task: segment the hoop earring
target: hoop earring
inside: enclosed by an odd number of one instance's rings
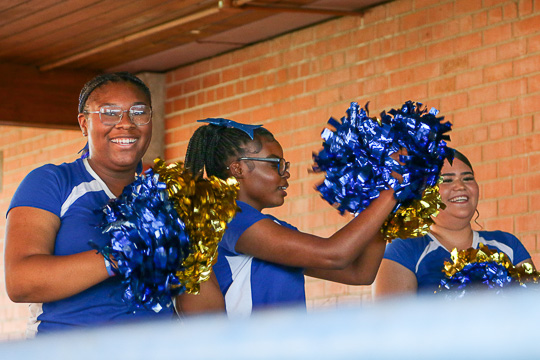
[[[484,229],[482,225],[477,222],[477,218],[478,219],[480,215],[478,209],[475,210],[477,215],[475,219],[474,220],[475,224],[481,228],[482,229]]]

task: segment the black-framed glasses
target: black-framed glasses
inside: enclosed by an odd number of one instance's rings
[[[128,113],[130,119],[132,123],[138,126],[146,125],[150,122],[152,115],[152,110],[150,106],[146,105],[134,105],[129,108],[129,110],[123,110],[121,107],[112,105],[101,106],[98,111],[84,111],[84,113],[93,114],[99,114],[100,121],[107,126],[112,126],[117,124],[121,122],[124,113]]]
[[[246,160],[258,161],[269,162],[277,164],[277,171],[280,176],[282,176],[289,170],[290,166],[290,162],[288,162],[283,158],[268,158],[248,157],[242,157],[237,159],[237,161]]]

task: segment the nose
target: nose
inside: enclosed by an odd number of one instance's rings
[[[290,173],[289,169],[290,171],[289,167],[284,173],[282,176],[284,179],[289,179],[290,177]]]
[[[454,189],[464,189],[465,187],[464,182],[460,179],[455,179],[453,186],[454,184]]]
[[[129,115],[129,110],[124,110],[122,114],[120,122],[117,124],[116,125],[117,128],[125,128],[127,129],[132,128],[136,126],[132,121]]]

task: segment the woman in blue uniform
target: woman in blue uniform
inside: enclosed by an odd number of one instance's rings
[[[166,309],[159,313],[149,310],[134,308],[122,300],[123,288],[119,278],[114,277],[109,263],[88,244],[90,240],[101,246],[109,242],[108,236],[101,233],[97,226],[101,221],[100,209],[110,200],[120,195],[125,186],[133,182],[138,167],[151,139],[152,131],[152,116],[150,91],[140,79],[129,73],[103,74],[88,82],[82,90],[79,99],[78,119],[83,136],[88,137],[88,146],[83,156],[72,163],[57,165],[48,164],[34,170],[22,181],[13,198],[7,213],[5,259],[6,288],[10,299],[16,302],[32,303],[29,335],[77,327],[158,317],[172,318],[173,309]],[[197,311],[197,307],[218,308],[224,304],[218,289],[218,297],[210,297],[204,302],[199,303],[191,296],[181,296],[177,305],[188,311]],[[204,284],[201,292],[212,291],[212,283]]]
[[[282,147],[269,131],[261,127],[236,123],[225,119],[206,119],[210,124],[199,127],[191,137],[186,156],[186,168],[191,169],[196,176],[216,176],[223,179],[233,176],[238,180],[240,187],[237,203],[241,210],[229,224],[218,250],[218,260],[214,268],[220,286],[225,298],[226,309],[229,317],[247,317],[255,310],[287,305],[305,307],[304,275],[349,284],[370,284],[374,279],[384,251],[385,244],[381,237],[380,228],[396,203],[392,190],[383,190],[370,206],[328,239],[298,231],[295,227],[264,213],[264,209],[282,206],[287,193],[289,174],[289,164],[284,158]]]
[[[388,244],[375,284],[375,295],[379,297],[390,295],[413,293],[432,293],[437,290],[441,280],[444,276],[442,271],[445,261],[451,261],[451,252],[455,247],[459,250],[464,250],[472,247],[477,248],[482,243],[492,249],[505,253],[515,266],[519,266],[526,262],[532,263],[531,257],[521,242],[514,235],[500,231],[473,231],[471,221],[477,210],[479,195],[479,187],[476,181],[471,163],[461,152],[455,150],[455,156],[452,165],[446,160],[441,172],[443,181],[440,185],[440,192],[442,200],[446,205],[445,210],[441,211],[434,219],[435,223],[431,226],[430,233],[424,237],[412,239],[397,239]]]

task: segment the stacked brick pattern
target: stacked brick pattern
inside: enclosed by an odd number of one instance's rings
[[[1,266],[0,289],[0,341],[23,338],[29,313],[27,304],[15,304],[10,301],[5,291],[4,266],[3,249],[4,251],[5,217],[11,198],[22,179],[33,169],[47,163],[54,163],[58,164],[72,161],[77,158],[77,152],[83,147],[85,143],[80,131],[52,130],[4,126],[0,126],[0,149],[4,157],[2,173],[2,188],[0,194],[0,216],[1,255],[0,262]],[[74,122],[78,121],[74,114]]]
[[[322,176],[309,174],[312,152],[321,148],[320,133],[329,117],[341,118],[352,100],[362,105],[368,101],[372,115],[400,105],[403,101],[414,100],[439,109],[443,115],[454,123],[451,146],[460,149],[471,158],[481,187],[480,222],[486,229],[501,229],[518,235],[539,265],[540,253],[537,247],[540,227],[540,0],[478,0],[398,0],[369,10],[363,17],[339,18],[167,73],[166,106],[166,161],[182,161],[189,138],[197,127],[196,120],[211,117],[225,117],[244,122],[262,124],[274,133],[284,148],[285,156],[292,163],[289,195],[284,206],[271,212],[307,232],[327,237],[344,225],[349,217],[342,217],[319,197],[313,188]],[[0,206],[4,215],[16,186],[30,170],[46,162],[58,163],[74,160],[74,155],[84,144],[79,132],[0,127],[0,151],[4,152],[3,188],[0,194]],[[362,303],[371,299],[371,287],[352,287],[311,279],[307,280],[308,305],[312,308]],[[26,305],[12,304],[4,293],[2,276],[0,298],[0,339],[15,339],[23,335],[27,314]],[[0,232],[5,233],[5,218],[0,216]]]
[[[363,105],[370,100],[371,115],[399,106],[406,100],[415,100],[440,110],[442,115],[454,123],[451,146],[458,148],[468,155],[475,166],[481,190],[479,223],[487,229],[500,229],[514,233],[521,239],[540,265],[537,244],[540,227],[540,1],[474,1],[402,0],[371,9],[361,18],[350,17],[334,20],[171,72],[167,76],[166,129],[166,157],[170,160],[182,160],[190,136],[197,127],[196,120],[208,117],[225,117],[244,122],[262,124],[274,133],[284,148],[285,156],[292,164],[289,195],[284,206],[271,212],[305,231],[324,236],[330,235],[346,223],[349,217],[342,217],[319,197],[313,189],[320,177],[308,173],[312,152],[321,148],[320,133],[329,117],[341,118],[352,100]],[[308,279],[307,290],[309,307],[334,306],[344,303],[358,303],[371,298],[370,287],[354,287]]]

